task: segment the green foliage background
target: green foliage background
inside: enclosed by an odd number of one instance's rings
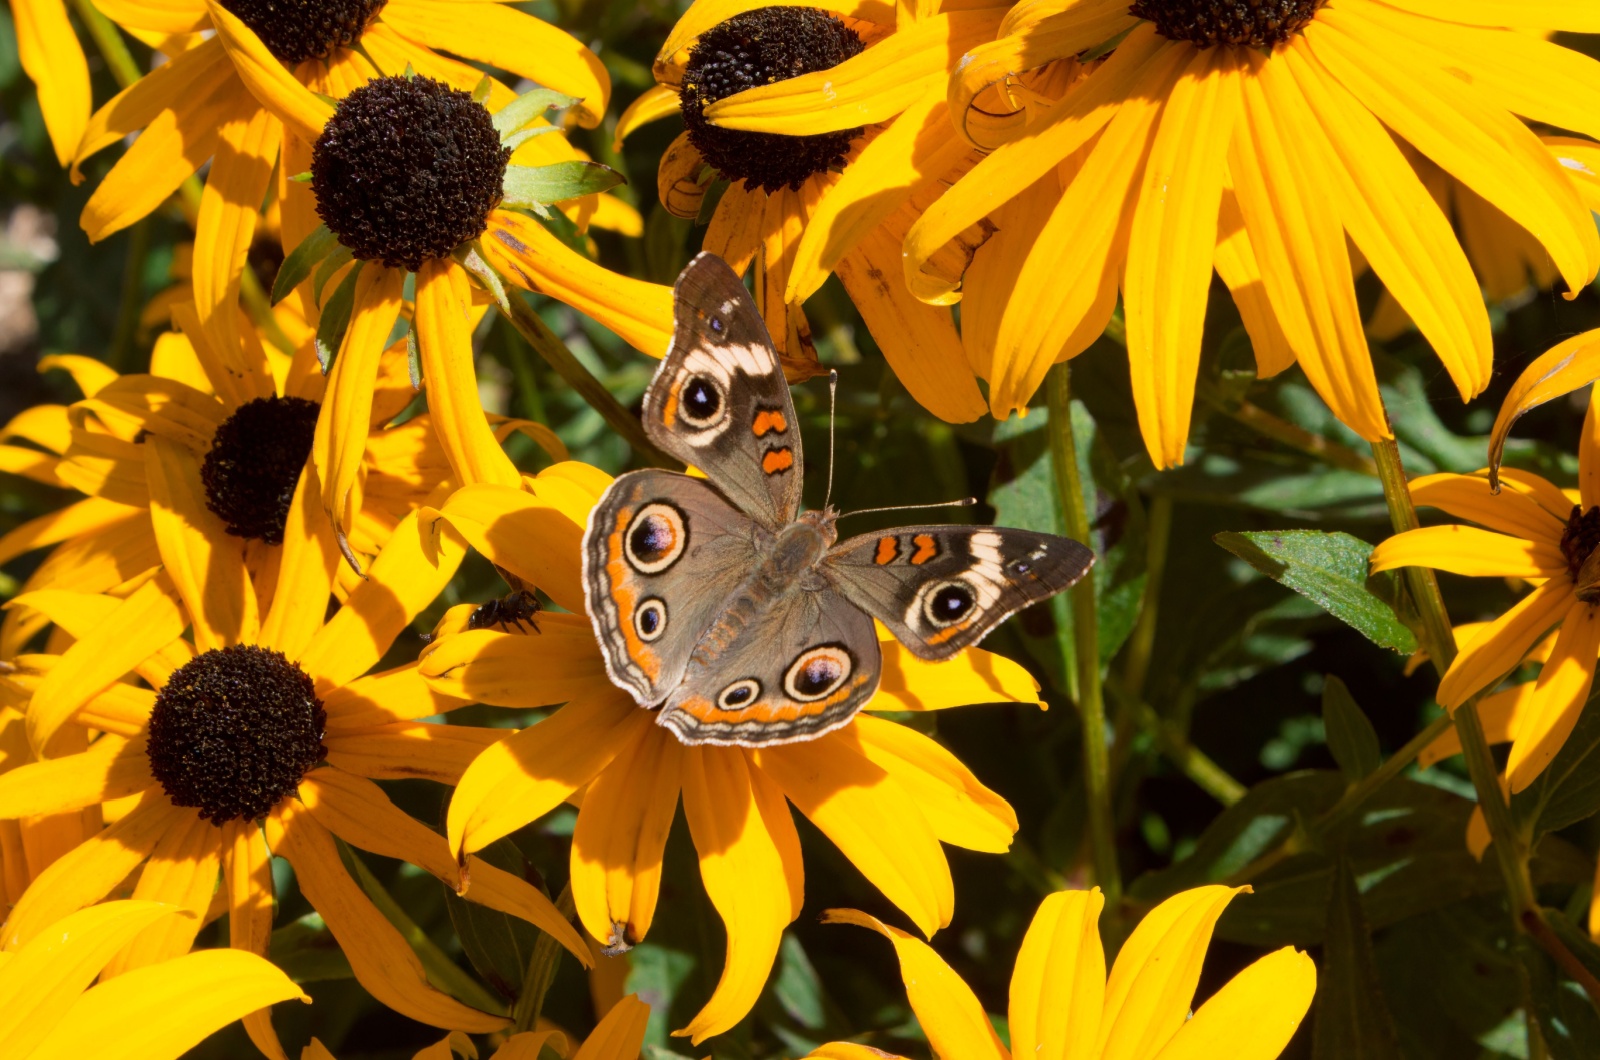
[[[1269,947],[1309,946],[1322,976],[1318,1004],[1286,1056],[1459,1058],[1527,1056],[1526,1011],[1534,1011],[1552,1057],[1600,1056],[1600,1018],[1543,954],[1514,938],[1493,860],[1478,865],[1462,843],[1474,796],[1458,763],[1405,772],[1334,828],[1317,823],[1348,787],[1437,716],[1431,671],[1403,672],[1413,642],[1394,583],[1365,579],[1366,552],[1390,530],[1365,444],[1335,421],[1295,370],[1260,381],[1236,313],[1220,284],[1212,296],[1190,459],[1182,470],[1155,473],[1136,435],[1124,353],[1111,334],[1072,364],[1073,422],[1089,492],[1112,749],[1118,853],[1130,896],[1101,925],[1112,950],[1153,903],[1182,888],[1225,879],[1255,886],[1223,917],[1200,989],[1201,998]],[[1072,699],[1070,608],[1063,597],[1013,620],[985,645],[1029,664],[1044,685],[1049,712],[986,706],[904,719],[935,735],[1018,810],[1022,830],[1005,858],[951,850],[957,919],[934,943],[994,1013],[1003,1013],[1013,954],[1041,896],[1087,879],[1080,727]],[[76,217],[114,151],[96,157],[84,186],[72,187],[50,153],[32,87],[20,70],[9,13],[0,10],[0,207],[38,209],[55,224],[56,256],[40,258],[15,239],[0,240],[0,267],[32,273],[38,336],[0,357],[0,420],[33,403],[77,398],[64,375],[34,372],[41,353],[84,352],[127,372],[145,367],[153,335],[136,324],[143,303],[165,286],[185,226],[176,214],[159,214],[91,250]],[[958,514],[1014,526],[1061,530],[1042,406],[1018,421],[950,427],[920,411],[896,382],[839,285],[831,280],[808,308],[825,362],[841,369],[836,500],[848,508],[980,496],[986,503]],[[849,905],[901,923],[894,909],[803,819],[807,900],[759,1007],[738,1029],[707,1044],[717,1058],[797,1056],[818,1042],[862,1034],[878,1048],[926,1056],[888,945],[860,930],[817,924],[818,910]],[[1431,353],[1414,335],[1373,351],[1408,471],[1473,471],[1485,463],[1485,435],[1506,386],[1534,354],[1600,322],[1600,300],[1591,289],[1572,302],[1546,292],[1494,313],[1497,373],[1488,394],[1463,408]],[[668,216],[654,200],[654,164],[679,125],[669,120],[641,129],[618,157],[610,149],[610,122],[650,82],[650,59],[681,8],[670,3],[584,0],[517,5],[568,28],[603,57],[617,86],[606,128],[572,135],[594,157],[620,169],[647,224],[642,240],[596,234],[605,265],[667,283],[698,247],[703,230]],[[316,1005],[283,1007],[276,1017],[291,1051],[316,1034],[341,1058],[406,1057],[440,1035],[378,1006],[351,979],[340,953],[285,874],[273,956],[308,984]],[[534,940],[530,929],[455,902],[431,876],[361,854],[369,888],[389,895],[441,986],[474,1003],[515,993]],[[1600,952],[1582,931],[1600,836],[1600,716],[1591,708],[1548,777],[1515,807],[1543,835],[1534,866],[1540,897],[1580,958],[1600,972]],[[669,1035],[706,999],[722,965],[722,928],[703,893],[681,818],[669,844],[659,915],[646,943],[634,950],[628,986],[654,1005],[648,1056],[705,1055]],[[627,466],[626,449],[493,313],[477,338],[487,402],[554,427],[578,458],[615,472]],[[543,318],[625,403],[638,401],[654,365],[566,307],[541,303]],[[1571,485],[1582,401],[1560,401],[1523,419],[1508,460]],[[508,865],[532,865],[556,893],[564,882],[572,813],[566,810],[520,832],[493,852]],[[474,559],[399,646],[394,661],[414,656],[438,612],[504,592],[488,564]],[[1444,594],[1456,622],[1498,615],[1515,597],[1506,584],[1444,576]],[[569,957],[559,967],[544,1012],[580,1035],[595,1021],[582,973]],[[0,476],[0,533],[65,501],[46,487]],[[818,504],[827,426],[826,388],[819,381],[796,390],[814,467],[807,497]],[[421,781],[385,785],[419,819],[441,821],[445,791]],[[470,707],[454,717],[473,724],[523,725],[537,715]],[[237,1026],[194,1051],[203,1058],[249,1055]],[[40,556],[7,566],[0,587],[9,596]],[[97,101],[116,88],[90,47]],[[1283,440],[1296,432],[1321,445],[1320,456]],[[867,515],[849,527],[857,533],[893,518]],[[539,466],[531,445],[513,451],[524,467]],[[1361,289],[1368,308],[1378,293],[1368,276]],[[226,944],[214,926],[201,942]]]

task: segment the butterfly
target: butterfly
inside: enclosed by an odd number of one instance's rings
[[[885,530],[837,541],[835,509],[801,511],[803,452],[790,392],[767,329],[743,282],[721,258],[701,252],[676,280],[674,340],[645,394],[642,412],[647,435],[663,451],[704,472],[705,479],[655,468],[629,472],[616,478],[593,509],[583,541],[583,576],[587,605],[609,676],[686,744],[762,746],[812,739],[846,724],[877,690],[883,664],[874,617],[920,659],[945,660],[978,641],[1010,614],[1071,587],[1093,566],[1093,551],[1072,539],[1022,530],[962,525],[928,525]]]

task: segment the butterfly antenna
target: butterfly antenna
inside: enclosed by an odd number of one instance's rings
[[[977,497],[969,497],[953,501],[872,508],[843,513],[837,518],[866,514],[896,511],[956,507],[969,507],[977,504]]]
[[[834,475],[835,455],[835,434],[836,400],[838,381],[838,373],[836,369],[830,369],[829,376],[830,395],[829,448],[829,458],[827,482],[824,505],[825,510],[828,506],[830,501]]]

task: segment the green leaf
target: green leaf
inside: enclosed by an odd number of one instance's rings
[[[1414,634],[1400,620],[1392,608],[1369,588],[1368,561],[1373,546],[1348,534],[1301,530],[1238,533],[1226,531],[1212,538],[1218,545],[1240,557],[1260,572],[1301,594],[1381,646],[1407,655],[1418,648]]]
[[[814,1031],[821,1029],[826,1023],[825,1003],[822,985],[799,940],[789,933],[785,933],[780,946],[777,975],[772,984],[773,993],[786,1013],[805,1029]]]
[[[541,126],[528,126],[507,135],[503,138],[501,143],[502,147],[514,151],[527,141],[537,136],[563,131],[557,125],[543,125]]]
[[[695,969],[695,959],[691,954],[646,941],[633,948],[629,954],[630,970],[625,983],[625,991],[636,994],[650,1006],[651,1012],[645,1038],[646,1048],[653,1046],[664,1049],[673,1041],[669,1032],[674,1028],[670,1011],[676,998]]]
[[[299,244],[285,259],[278,272],[271,293],[271,301],[275,306],[311,274],[313,267],[340,246],[337,237],[322,223]]]
[[[1552,1060],[1591,1060],[1600,1054],[1600,1017],[1580,986],[1561,974],[1551,958],[1524,936],[1519,941],[1518,953],[1527,972],[1528,990],[1532,1011]],[[1593,974],[1600,965],[1600,951],[1557,910],[1544,909],[1545,918],[1562,942]]]
[[[517,997],[540,933],[538,929],[521,919],[465,899],[441,884],[450,918],[466,956],[482,978],[499,994],[509,1002]],[[509,839],[502,839],[477,852],[478,856],[492,865],[523,879],[529,878],[530,866],[520,849]]]
[[[520,129],[545,111],[554,108],[568,108],[581,101],[552,90],[540,88],[523,93],[492,116],[493,126],[503,141],[510,134]]]
[[[1341,856],[1333,874],[1328,901],[1326,935],[1318,977],[1313,1046],[1313,1060],[1401,1060],[1397,1034],[1384,998],[1371,946],[1370,931],[1349,860]]]
[[[353,299],[357,278],[362,268],[359,262],[345,277],[335,289],[332,295],[322,307],[315,338],[316,351],[324,376],[330,371],[342,341],[353,311]]]
[[[512,207],[533,209],[607,190],[624,182],[620,173],[610,167],[595,162],[571,160],[533,167],[508,166],[503,183],[503,204]]]
[[[482,105],[488,98],[493,86],[493,79],[485,73],[478,81],[471,93],[473,101]]]
[[[1337,676],[1327,675],[1322,696],[1322,710],[1327,743],[1330,751],[1343,772],[1352,781],[1359,780],[1377,770],[1383,761],[1378,737],[1369,720],[1353,698],[1344,683]]]
[[[323,295],[326,285],[339,269],[353,260],[353,253],[349,248],[339,245],[321,262],[316,271],[313,281],[313,296],[320,307],[323,303]]]
[[[270,959],[297,983],[303,983],[354,978],[354,973],[339,943],[333,936],[318,913],[312,912],[273,931],[269,943]]]
[[[1590,817],[1600,810],[1600,727],[1600,692],[1595,692],[1585,704],[1575,726],[1550,764],[1526,789],[1512,797],[1512,812],[1520,823],[1532,822],[1535,837],[1561,829]]]

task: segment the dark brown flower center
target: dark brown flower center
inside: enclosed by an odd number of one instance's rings
[[[1160,34],[1170,39],[1188,41],[1203,47],[1224,44],[1269,48],[1284,42],[1302,30],[1326,0],[1134,0],[1129,9],[1131,14],[1152,22]]]
[[[380,77],[351,92],[341,102],[313,147],[312,186],[321,220],[357,258],[415,271],[424,261],[448,256],[456,247],[484,232],[489,212],[499,203],[510,150],[502,147],[488,110],[468,94],[427,77]]]
[[[808,136],[729,130],[713,125],[702,116],[708,105],[744,90],[831,68],[865,50],[860,37],[836,16],[819,10],[799,7],[771,7],[745,12],[726,20],[701,36],[691,51],[680,93],[680,106],[692,144],[712,168],[729,181],[744,181],[747,189],[761,188],[770,192],[786,187],[797,188],[809,177],[842,164],[860,128]]]
[[[1585,513],[1580,506],[1574,506],[1560,543],[1561,550],[1568,564],[1569,575],[1576,585],[1581,569],[1600,543],[1600,507],[1592,507]],[[1600,602],[1600,586],[1587,590],[1580,590],[1577,594],[1581,600],[1590,603]]]
[[[296,486],[312,446],[320,406],[317,402],[291,397],[255,398],[236,409],[217,429],[200,471],[209,509],[223,520],[229,533],[275,545],[283,542],[285,524]]]
[[[247,25],[275,57],[289,65],[309,59],[327,57],[335,48],[352,44],[359,40],[366,27],[385,5],[386,0],[218,0],[224,8]]]
[[[322,741],[327,717],[309,675],[279,652],[256,646],[234,646],[205,652],[176,670],[158,695],[149,724],[148,755],[152,772],[174,805],[197,808],[201,817],[219,826],[236,819],[255,820],[265,815],[282,799],[296,791],[301,778],[327,755]]]

